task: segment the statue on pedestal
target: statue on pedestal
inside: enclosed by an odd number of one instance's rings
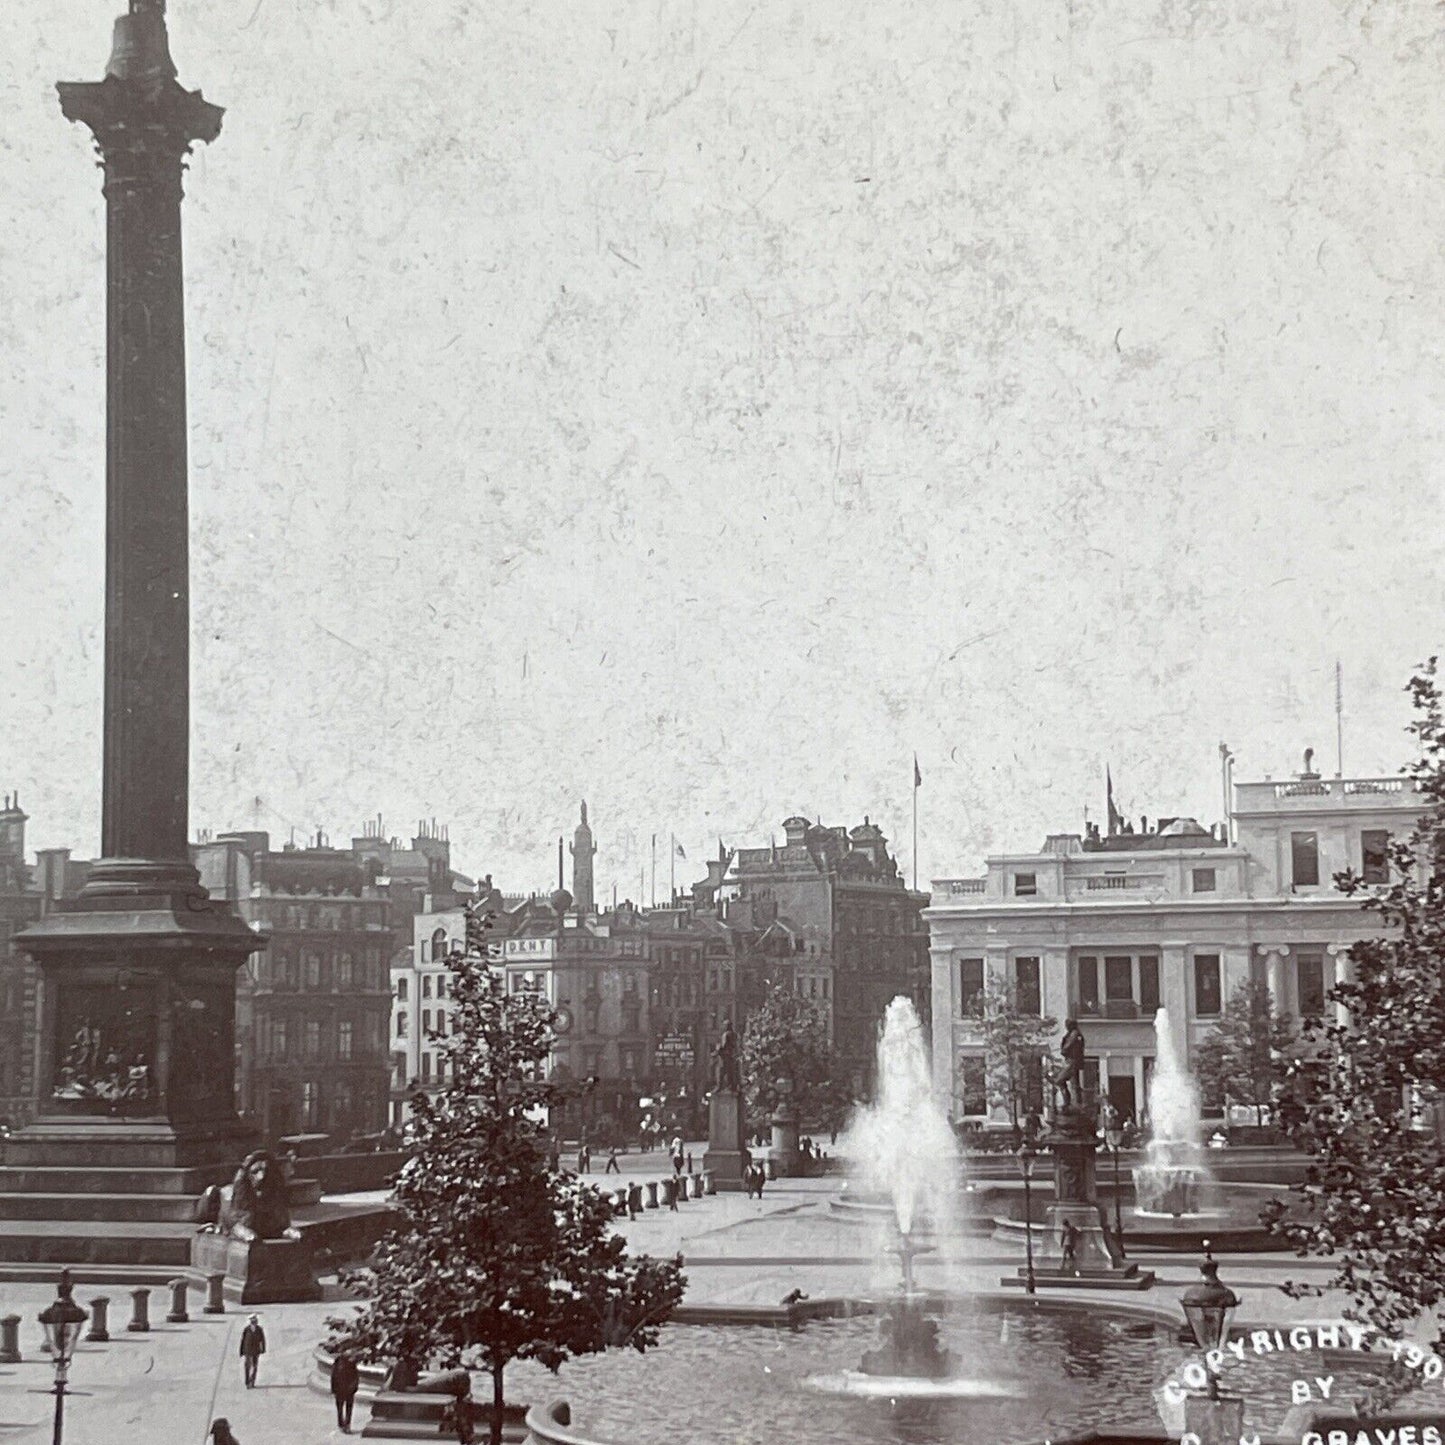
[[[731,1020],[726,1020],[718,1046],[713,1051],[714,1068],[713,1079],[713,1088],[717,1091],[739,1092],[741,1088],[737,1041]]]
[[[1054,1088],[1061,1097],[1061,1107],[1066,1109],[1081,1103],[1083,1090],[1082,1075],[1086,1049],[1086,1042],[1076,1019],[1071,1017],[1065,1020],[1065,1032],[1059,1048],[1063,1066],[1053,1075],[1051,1082]]]

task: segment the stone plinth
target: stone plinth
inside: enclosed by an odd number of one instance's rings
[[[314,1271],[310,1246],[303,1240],[258,1240],[246,1242],[218,1233],[195,1234],[191,1246],[191,1268],[204,1275],[223,1274],[225,1292],[245,1305],[316,1301],[323,1295]]]
[[[796,1112],[786,1103],[775,1114],[772,1121],[772,1137],[769,1158],[775,1165],[776,1177],[788,1178],[799,1174],[799,1129]]]
[[[718,1090],[713,1093],[709,1105],[709,1147],[704,1156],[704,1169],[713,1175],[720,1192],[741,1192],[743,1173],[749,1158],[745,1144],[743,1102],[740,1094],[732,1090]]]

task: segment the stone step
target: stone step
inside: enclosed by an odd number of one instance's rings
[[[191,1225],[197,1201],[189,1195],[84,1193],[24,1194],[0,1194],[0,1220],[21,1221],[49,1221],[57,1224],[70,1221],[161,1222],[180,1225]]]
[[[0,1196],[11,1194],[66,1194],[77,1193],[182,1195],[195,1199],[211,1184],[228,1184],[234,1175],[235,1168],[170,1168],[60,1167],[18,1166],[0,1169]]]
[[[164,1222],[52,1221],[0,1220],[0,1264],[106,1265],[117,1264],[189,1266],[194,1228]]]

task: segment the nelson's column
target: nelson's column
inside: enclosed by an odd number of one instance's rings
[[[35,1120],[10,1140],[0,1192],[0,1257],[67,1262],[185,1263],[189,1258],[190,1212],[197,1191],[233,1170],[250,1140],[233,1107],[235,969],[263,942],[228,906],[209,899],[188,854],[189,638],[187,424],[180,208],[185,157],[194,143],[217,138],[223,111],[178,84],[169,52],[163,0],[129,0],[129,13],[115,21],[113,51],[103,80],[58,85],[62,113],[92,130],[103,168],[107,226],[106,557],[102,856],[78,900],[17,937],[42,970],[35,1063]]]

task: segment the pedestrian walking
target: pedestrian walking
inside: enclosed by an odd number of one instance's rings
[[[329,1381],[336,1408],[338,1425],[344,1433],[349,1433],[355,1397],[360,1383],[359,1368],[353,1355],[348,1351],[342,1351],[334,1361]]]
[[[451,1423],[456,1433],[456,1438],[460,1445],[474,1445],[475,1437],[475,1405],[470,1392],[466,1389],[455,1397],[450,1412]]]
[[[241,1335],[239,1353],[243,1363],[243,1375],[245,1388],[254,1388],[256,1381],[260,1357],[266,1352],[266,1339],[257,1314],[252,1314]]]
[[[223,1417],[219,1417],[211,1424],[210,1435],[213,1445],[241,1445],[238,1439],[231,1431],[228,1420]]]
[[[614,1147],[609,1149],[607,1163],[604,1172],[605,1174],[616,1173],[620,1174],[620,1167],[617,1156],[617,1149]]]

